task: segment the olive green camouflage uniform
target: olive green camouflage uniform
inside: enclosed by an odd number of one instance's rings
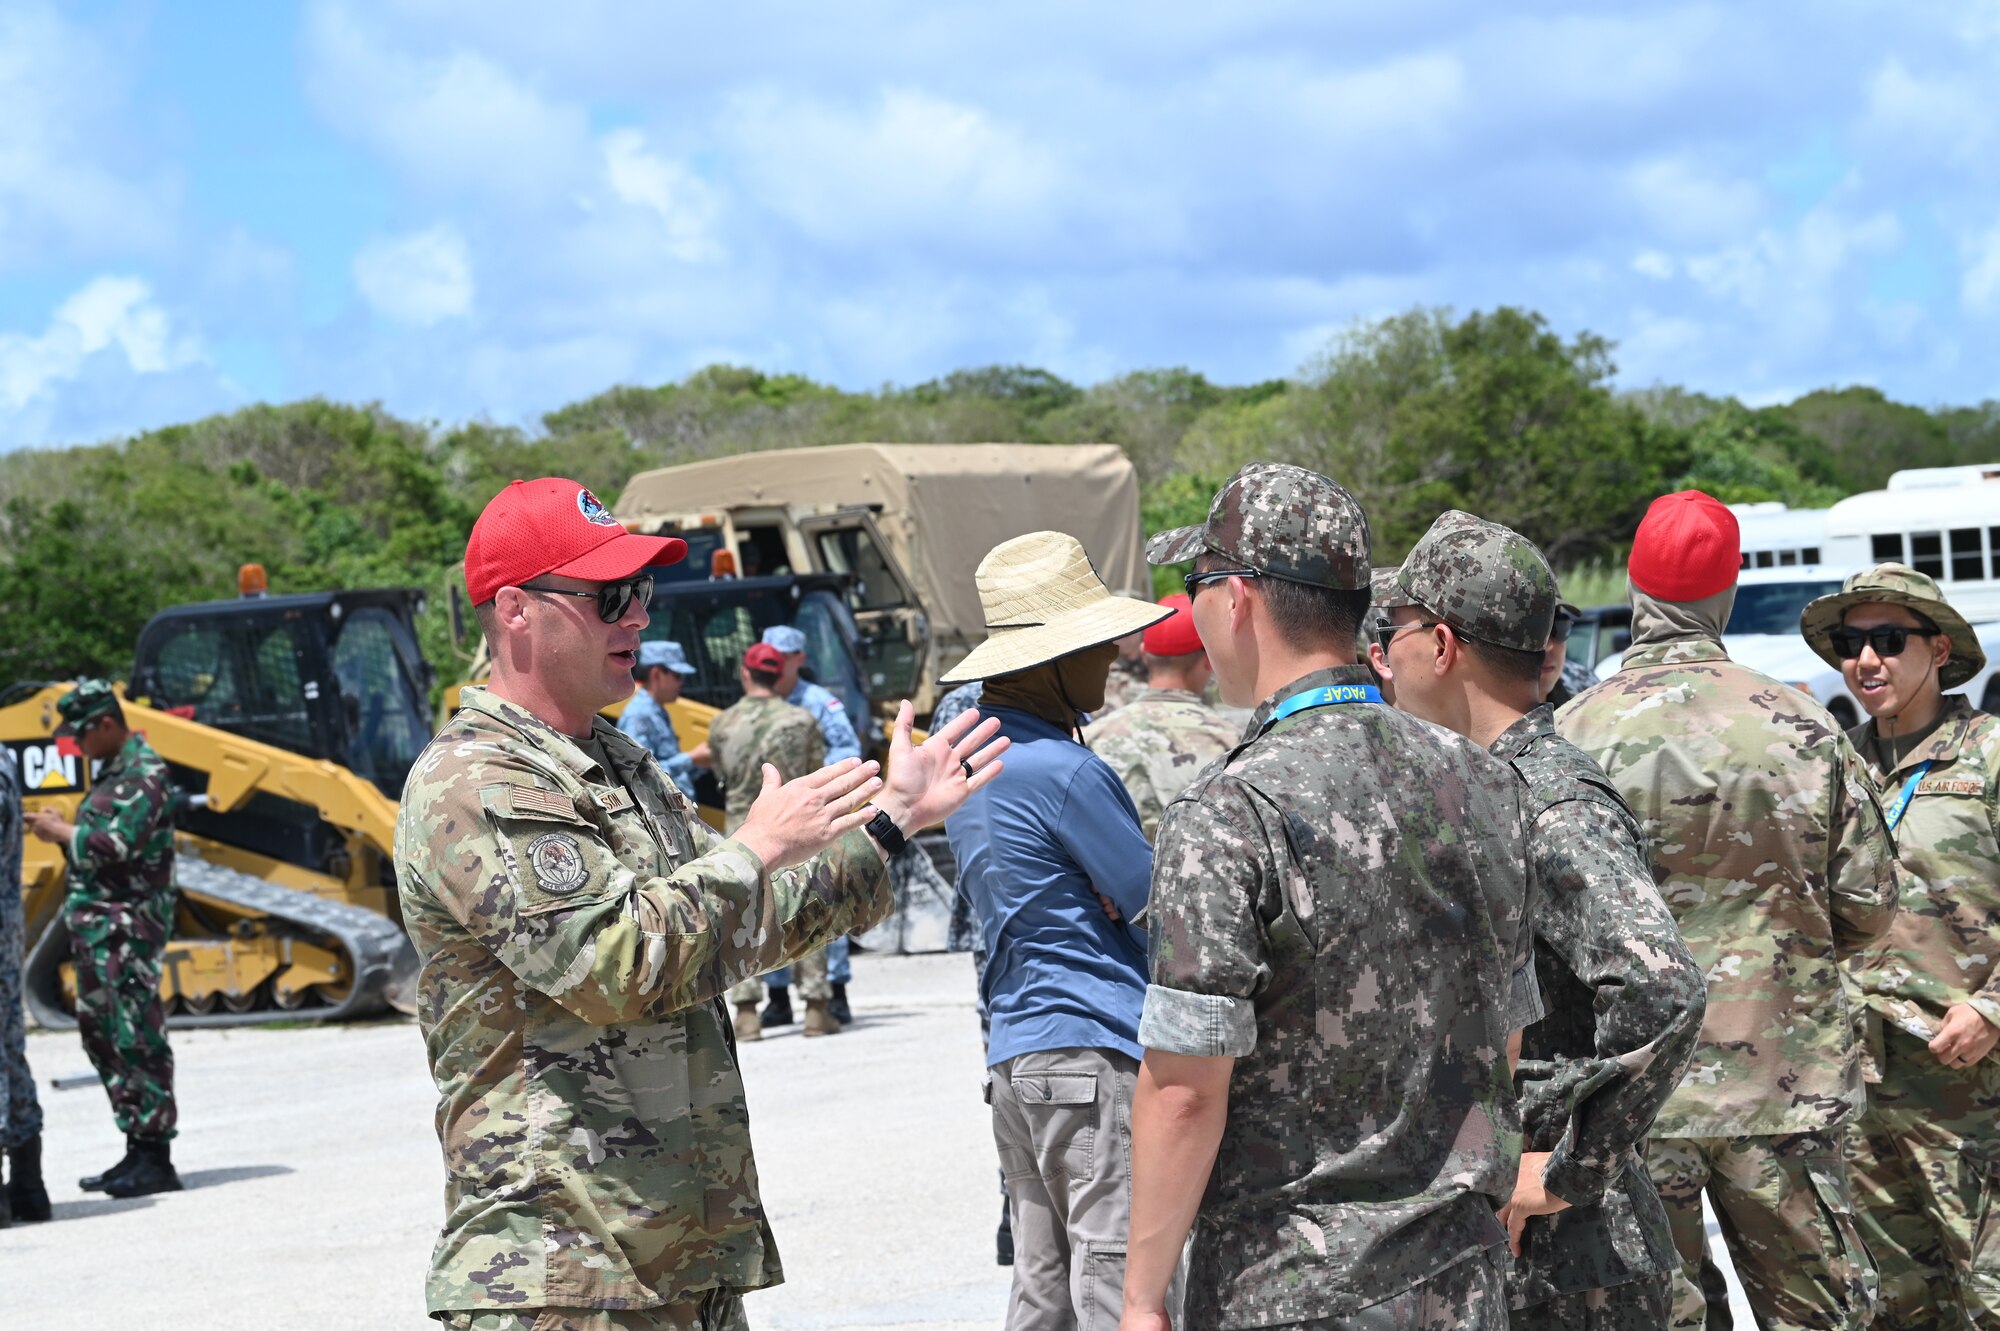
[[[1937,728],[1890,771],[1882,770],[1873,719],[1850,733],[1886,798],[1895,795],[1929,762],[1894,832],[1903,873],[1902,908],[1887,936],[1849,967],[1865,1006],[1871,1081],[1869,1105],[1847,1137],[1848,1160],[1864,1237],[1881,1270],[1880,1324],[1921,1329],[2000,1325],[2000,1051],[1967,1068],[1945,1067],[1928,1048],[1949,1008],[1963,1002],[2000,1026],[2000,749],[2000,720],[1949,694]]]
[[[1551,1153],[1541,1178],[1548,1191],[1571,1205],[1557,1214],[1529,1218],[1509,1279],[1513,1327],[1653,1331],[1663,1324],[1675,1257],[1666,1214],[1642,1162],[1647,1133],[1692,1057],[1705,1005],[1703,979],[1653,881],[1646,840],[1621,796],[1595,761],[1556,734],[1550,708],[1533,708],[1492,742],[1490,752],[1511,764],[1526,785],[1536,964],[1548,1016],[1525,1029],[1517,1078],[1527,1150]],[[1558,603],[1555,577],[1534,545],[1509,529],[1454,510],[1440,517],[1413,549],[1383,597],[1385,609],[1414,605],[1470,638],[1515,651],[1540,654]]]
[[[166,765],[136,732],[97,771],[74,819],[76,830],[69,844],[64,918],[75,968],[77,1019],[84,1047],[106,1090],[118,1127],[130,1137],[164,1141],[175,1136],[174,1068],[160,988],[164,954],[171,937],[176,909],[171,779]],[[58,701],[65,724],[81,727],[119,706],[109,684],[85,679]]]
[[[1323,688],[1359,700],[1370,676],[1363,666],[1313,671],[1263,701],[1245,739],[1169,806],[1160,830],[1149,908],[1151,974],[1139,1039],[1149,1050],[1234,1059],[1226,1124],[1191,1239],[1185,1325],[1202,1328],[1289,1325],[1497,1328],[1505,1325],[1495,1210],[1511,1193],[1521,1141],[1505,1056],[1517,970],[1524,968],[1525,830],[1520,783],[1506,766],[1460,737],[1378,704],[1317,705],[1277,718],[1286,700]],[[1325,478],[1285,464],[1251,464],[1217,494],[1206,525],[1155,536],[1147,553],[1153,563],[1177,563],[1204,552],[1311,585],[1353,589],[1368,586],[1367,520],[1349,494]]]
[[[1231,726],[1194,694],[1180,689],[1150,689],[1134,701],[1084,729],[1083,736],[1088,746],[1113,769],[1132,797],[1146,840],[1155,841],[1164,807],[1188,785],[1207,763],[1239,742],[1242,730]]]
[[[400,905],[420,957],[419,1016],[440,1094],[437,1122],[447,1170],[446,1211],[425,1294],[431,1312],[514,1313],[529,1326],[630,1327],[740,1325],[734,1295],[782,1281],[782,1269],[759,1197],[744,1092],[728,1018],[719,1000],[731,985],[884,918],[895,904],[879,852],[863,832],[851,832],[809,863],[772,875],[742,842],[716,837],[646,751],[599,717],[591,737],[613,769],[606,772],[578,744],[483,688],[466,688],[458,712],[420,756],[404,792],[396,843]]]
[[[745,696],[715,718],[710,727],[708,740],[716,771],[724,784],[726,827],[731,834],[739,827],[762,789],[762,764],[777,766],[781,779],[789,782],[824,767],[824,734],[810,713],[782,698]],[[794,967],[795,984],[803,1001],[825,1000],[831,997],[825,949],[816,949]],[[762,980],[753,976],[737,984],[728,995],[732,1003],[747,1004],[761,1002],[765,994]]]
[[[1127,706],[1145,693],[1150,686],[1143,662],[1129,661],[1121,654],[1112,664],[1106,683],[1104,704],[1092,715],[1097,719],[1101,719]]]
[[[1863,1105],[1859,1052],[1839,963],[1883,934],[1894,915],[1896,891],[1893,849],[1870,782],[1853,747],[1824,709],[1803,693],[1731,661],[1718,640],[1683,627],[1635,590],[1634,643],[1616,675],[1567,704],[1557,716],[1560,734],[1597,759],[1637,816],[1650,844],[1653,876],[1707,982],[1707,1010],[1692,1066],[1654,1124],[1647,1163],[1671,1218],[1679,1257],[1673,1325],[1699,1328],[1705,1321],[1702,1193],[1714,1203],[1739,1276],[1766,1328],[1847,1328],[1865,1323],[1875,1298],[1875,1272],[1857,1236],[1840,1148],[1842,1127]]]

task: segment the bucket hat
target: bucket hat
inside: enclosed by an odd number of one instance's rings
[[[1043,530],[1012,539],[993,548],[977,568],[976,580],[988,637],[940,681],[945,684],[959,684],[1018,672],[1127,636],[1172,616],[1172,608],[1113,595],[1096,572],[1080,542],[1064,533]]]
[[[1832,645],[1831,632],[1841,626],[1846,612],[1857,605],[1875,603],[1903,606],[1930,620],[1951,641],[1951,655],[1939,671],[1939,687],[1948,690],[1967,683],[1985,667],[1986,657],[1969,622],[1946,602],[1932,578],[1900,563],[1884,563],[1848,576],[1841,591],[1812,600],[1801,613],[1800,631],[1813,651],[1837,670],[1843,663]]]

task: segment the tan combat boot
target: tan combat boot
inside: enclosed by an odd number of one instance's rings
[[[806,1037],[839,1034],[842,1029],[840,1022],[832,1016],[827,999],[811,999],[806,1001],[806,1011],[803,1032]]]
[[[755,1000],[736,1004],[736,1014],[734,1020],[734,1032],[738,1042],[756,1041],[762,1039],[762,1025],[759,1013],[759,1004]]]

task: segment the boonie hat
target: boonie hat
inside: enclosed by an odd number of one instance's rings
[[[1192,616],[1190,598],[1184,593],[1175,593],[1158,600],[1157,605],[1170,609],[1170,616],[1145,629],[1142,640],[1143,650],[1148,654],[1161,657],[1174,657],[1194,654],[1204,649]]]
[[[514,480],[488,503],[473,527],[466,550],[465,571],[468,592],[474,606],[491,601],[502,586],[521,584],[549,574],[593,581],[615,581],[630,577],[649,565],[673,564],[686,556],[687,544],[678,537],[642,536],[628,532],[587,488],[568,478],[548,477],[530,481]]]
[[[1629,579],[1640,591],[1665,602],[1688,602],[1702,600],[1726,590],[1737,581],[1741,560],[1739,524],[1735,514],[1719,501],[1699,490],[1688,490],[1660,497],[1652,503],[1636,532],[1628,566]]]
[[[1951,654],[1938,673],[1940,687],[1947,690],[1967,683],[1985,667],[1987,658],[1970,624],[1944,600],[1934,579],[1900,563],[1884,563],[1848,576],[1841,591],[1812,600],[1801,613],[1800,631],[1814,652],[1838,670],[1842,663],[1832,645],[1831,632],[1842,625],[1846,611],[1863,604],[1880,603],[1903,606],[1930,620],[1951,642]]]
[[[83,678],[58,698],[57,709],[62,721],[53,732],[57,737],[72,738],[80,728],[97,719],[120,709],[120,702],[111,685],[103,679]]]
[[[685,675],[697,674],[696,668],[686,660],[684,651],[679,643],[671,641],[650,641],[641,643],[637,663],[643,668],[664,667]]]
[[[1147,544],[1147,561],[1156,565],[1183,563],[1207,552],[1252,568],[1266,575],[1315,586],[1346,590],[1368,587],[1370,576],[1370,536],[1365,512],[1349,492],[1325,476],[1287,463],[1250,463],[1241,468],[1215,495],[1206,522],[1154,535]]]
[[[774,647],[768,643],[761,641],[750,646],[746,651],[743,658],[744,664],[750,669],[763,672],[778,673],[783,671],[784,665],[783,655]]]
[[[1095,571],[1080,541],[1064,533],[1041,531],[1011,539],[993,548],[979,565],[975,575],[988,637],[940,681],[955,684],[1018,672],[1124,637],[1168,618],[1173,610],[1112,594]]]
[[[807,647],[807,639],[803,632],[795,627],[781,625],[767,629],[762,636],[762,642],[772,646],[782,653],[804,652]]]
[[[1469,638],[1509,649],[1540,653],[1548,646],[1558,601],[1556,581],[1539,549],[1512,529],[1454,509],[1437,518],[1403,562],[1392,595],[1392,604],[1420,606]]]

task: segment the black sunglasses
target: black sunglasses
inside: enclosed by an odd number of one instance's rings
[[[592,591],[582,591],[522,584],[520,590],[596,600],[598,614],[603,623],[615,624],[623,617],[635,599],[649,605],[654,583],[652,575],[641,575],[634,578],[604,586]]]
[[[1200,587],[1232,577],[1255,578],[1263,575],[1259,569],[1227,569],[1204,572],[1192,572],[1184,576],[1183,582],[1186,593],[1191,601]]]
[[[1858,659],[1865,645],[1872,647],[1878,657],[1884,659],[1900,655],[1906,647],[1911,636],[1929,638],[1937,636],[1937,631],[1897,626],[1880,626],[1866,630],[1844,627],[1833,629],[1828,636],[1837,656],[1844,660]]]
[[[1549,639],[1553,642],[1566,642],[1571,634],[1576,621],[1565,614],[1558,614],[1553,621]]]
[[[1385,655],[1397,634],[1409,629],[1427,629],[1437,627],[1439,621],[1416,621],[1403,624],[1385,624],[1377,627],[1375,631],[1379,646]]]

